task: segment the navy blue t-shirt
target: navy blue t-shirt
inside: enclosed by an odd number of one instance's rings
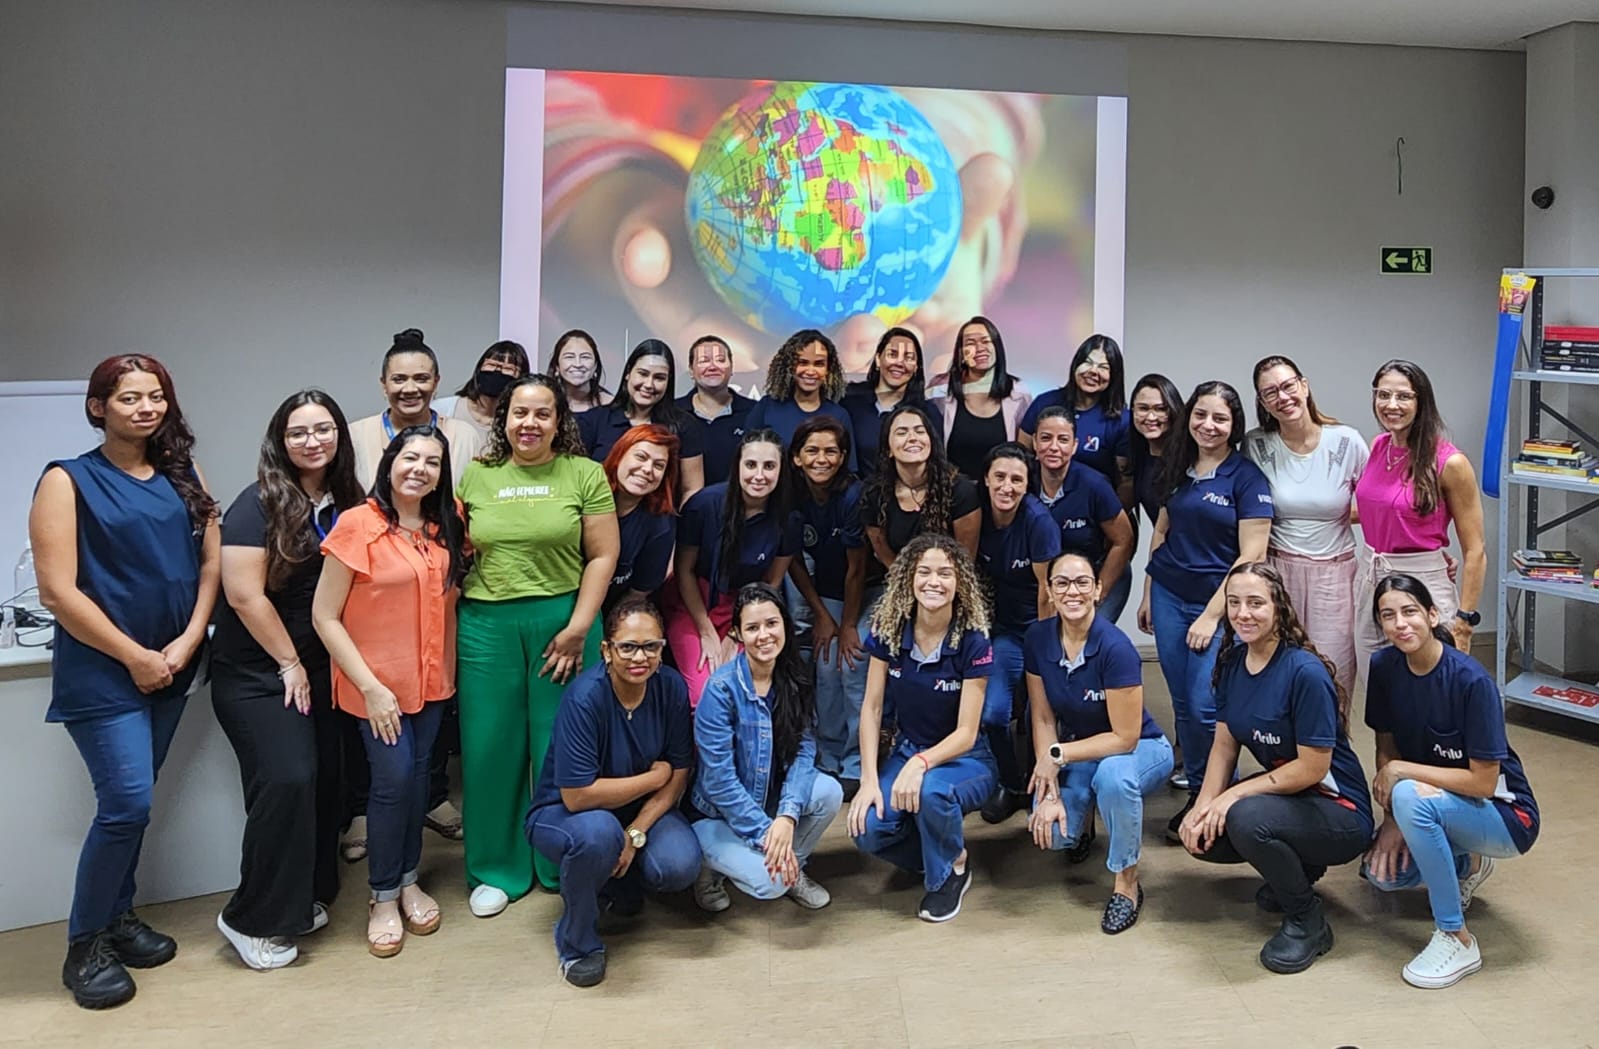
[[[819,595],[834,600],[843,600],[848,563],[848,551],[861,548],[865,541],[859,511],[862,488],[860,481],[851,480],[842,492],[833,493],[826,503],[817,503],[807,494],[801,496],[795,510],[803,550],[812,560],[810,575]]]
[[[1344,733],[1338,729],[1336,692],[1333,679],[1318,657],[1299,647],[1280,643],[1265,667],[1256,675],[1246,669],[1246,654],[1240,642],[1223,670],[1216,689],[1216,721],[1225,722],[1233,737],[1268,771],[1297,758],[1299,745],[1333,750],[1330,769],[1324,780],[1311,789],[1362,815],[1369,825],[1373,816],[1366,776]]]
[[[651,513],[641,505],[619,519],[620,549],[617,565],[607,595],[607,605],[632,590],[647,594],[654,593],[665,582],[673,554],[677,523],[675,515]]]
[[[1125,634],[1105,617],[1095,616],[1076,663],[1068,663],[1061,640],[1059,619],[1055,616],[1035,623],[1024,635],[1024,666],[1026,673],[1039,677],[1054,714],[1061,741],[1084,739],[1112,731],[1106,696],[1108,690],[1142,686],[1141,659],[1135,647]],[[1145,739],[1161,738],[1164,734],[1145,707],[1139,737]]]
[[[585,788],[600,779],[631,777],[647,772],[655,761],[665,760],[675,769],[691,769],[694,758],[693,728],[687,686],[680,674],[670,667],[661,667],[647,683],[643,703],[629,715],[617,698],[604,663],[598,663],[583,670],[563,692],[531,809],[561,803],[560,789]],[[641,798],[613,812],[624,825],[635,817],[647,798]]]
[[[765,426],[775,430],[783,440],[786,454],[790,452],[789,446],[795,432],[801,424],[818,415],[827,415],[841,422],[850,436],[851,450],[844,467],[852,474],[857,473],[856,439],[850,414],[838,403],[823,399],[815,412],[806,412],[792,398],[780,401],[765,395],[755,404],[746,419],[746,431]]]
[[[874,634],[867,637],[864,646],[870,656],[888,663],[883,709],[895,711],[899,736],[921,749],[937,745],[958,727],[962,681],[990,677],[993,661],[991,643],[982,633],[970,629],[958,638],[947,636],[936,658],[925,663],[913,658],[914,621],[907,623],[902,638],[888,644]]]
[[[1040,500],[1060,530],[1060,553],[1078,553],[1087,557],[1097,571],[1104,559],[1106,546],[1104,529],[1123,512],[1123,507],[1110,482],[1096,470],[1077,467],[1075,460],[1068,468],[1059,493],[1053,502],[1041,496]]]
[[[695,411],[693,403],[693,391],[678,398],[675,403],[684,414],[683,431],[697,430],[703,457],[703,473],[707,483],[729,480],[739,441],[745,431],[748,414],[756,403],[753,399],[734,393],[727,411],[714,419],[706,420]]]
[[[992,587],[994,628],[1000,632],[1018,635],[1037,620],[1039,583],[1034,566],[1040,563],[1046,564],[1060,553],[1060,532],[1049,512],[1037,498],[1029,494],[1024,496],[1010,525],[1000,528],[993,525],[990,508],[986,507],[978,545],[977,567]]]
[[[603,462],[616,442],[631,428],[632,424],[621,409],[611,404],[588,409],[575,415],[578,428],[590,458],[597,462]],[[703,456],[702,429],[680,414],[674,423],[664,424],[680,438],[679,456],[681,460]]]
[[[1241,520],[1273,518],[1274,506],[1269,482],[1260,469],[1241,454],[1234,451],[1214,472],[1203,477],[1191,476],[1171,495],[1166,505],[1170,525],[1162,545],[1150,556],[1148,574],[1183,601],[1201,603],[1209,602],[1239,555],[1238,525]]]
[[[775,558],[797,554],[800,548],[799,519],[791,513],[782,523],[772,513],[762,512],[745,519],[741,530],[738,563],[729,567],[726,580],[722,579],[720,546],[729,484],[724,482],[709,485],[694,494],[683,509],[678,528],[679,546],[698,548],[696,574],[710,583],[712,604],[723,594],[734,593],[745,584],[764,580]]]
[[[1086,409],[1076,409],[1075,404],[1076,389],[1069,385],[1043,393],[1034,399],[1018,425],[1019,430],[1030,435],[1035,433],[1039,414],[1048,407],[1065,407],[1073,413],[1078,447],[1073,461],[1090,467],[1115,484],[1119,483],[1120,472],[1116,460],[1129,458],[1130,412],[1124,408],[1120,413],[1107,413],[1096,405]]]
[[[1501,701],[1492,676],[1470,656],[1446,644],[1441,661],[1425,675],[1412,674],[1403,653],[1391,647],[1378,650],[1371,658],[1365,721],[1375,732],[1392,734],[1401,760],[1443,768],[1469,768],[1470,759],[1500,762],[1500,774],[1493,801],[1519,851],[1525,853],[1536,840],[1540,827],[1539,811],[1519,757],[1508,744]]]
[[[1166,493],[1162,491],[1160,477],[1164,464],[1161,456],[1141,455],[1136,458],[1131,467],[1133,473],[1135,504],[1147,517],[1152,528],[1157,520]]]
[[[850,415],[855,455],[861,476],[868,477],[876,473],[881,446],[881,423],[888,413],[879,411],[876,390],[868,388],[855,388],[848,391],[840,403]],[[906,394],[899,403],[925,406],[925,398]]]

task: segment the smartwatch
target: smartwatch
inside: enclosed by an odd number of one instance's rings
[[[643,849],[647,843],[648,837],[645,831],[631,826],[626,829],[627,836],[632,846],[636,850]]]
[[[1482,618],[1480,611],[1459,609],[1456,613],[1456,617],[1460,619],[1473,628],[1479,626]]]
[[[1048,752],[1049,756],[1059,767],[1065,764],[1062,745],[1058,742],[1050,745]]]

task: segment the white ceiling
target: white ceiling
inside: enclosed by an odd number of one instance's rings
[[[604,4],[819,16],[844,16],[1080,31],[1300,40],[1489,49],[1521,47],[1523,37],[1573,21],[1599,20],[1599,0],[596,0]]]

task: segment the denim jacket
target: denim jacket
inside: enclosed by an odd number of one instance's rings
[[[715,672],[708,683],[695,710],[694,731],[699,766],[691,795],[694,806],[706,816],[723,819],[730,828],[753,847],[759,848],[773,819],[766,815],[766,799],[773,758],[773,727],[769,710],[756,693],[746,655],[742,652]],[[814,732],[807,729],[783,781],[776,814],[798,820],[805,803],[809,800],[816,774]]]

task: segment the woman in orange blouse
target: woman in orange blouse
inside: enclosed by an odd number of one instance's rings
[[[466,563],[462,550],[463,526],[452,497],[448,439],[432,425],[407,427],[390,442],[382,457],[368,502],[343,512],[322,545],[325,560],[313,604],[313,622],[333,661],[333,703],[369,726],[361,734],[371,771],[371,790],[367,809],[370,906],[368,941],[371,954],[388,958],[402,949],[405,931],[424,936],[438,929],[440,908],[417,884],[423,822],[427,806],[429,760],[445,699],[454,694],[455,603]]]

